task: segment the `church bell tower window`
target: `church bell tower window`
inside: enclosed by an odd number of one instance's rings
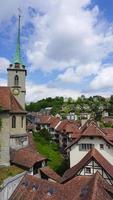
[[[14,85],[17,86],[19,85],[19,78],[17,74],[14,79]]]

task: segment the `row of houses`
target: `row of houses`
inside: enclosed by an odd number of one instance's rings
[[[20,182],[18,186],[12,194],[9,200],[25,200],[23,199],[37,200],[68,200],[113,200],[113,133],[112,129],[101,129],[96,122],[92,120],[88,120],[81,128],[79,128],[80,132],[76,135],[76,139],[65,148],[69,156],[70,160],[70,169],[66,170],[62,177],[57,176],[56,174],[56,178],[50,178],[50,174],[54,174],[53,176],[55,177],[54,172],[50,173],[50,168],[48,171],[48,167],[41,167],[40,172],[41,176],[33,175],[26,174]],[[47,178],[47,173],[48,175],[49,178]]]

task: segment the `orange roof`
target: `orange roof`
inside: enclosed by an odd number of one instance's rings
[[[61,177],[54,171],[48,166],[45,167],[41,168],[40,167],[40,171],[50,178],[58,182],[60,182]]]
[[[46,158],[42,156],[42,155],[35,151],[29,148],[24,148],[20,149],[16,151],[17,150],[12,150],[11,153],[11,162],[18,165],[23,166],[27,168],[29,168],[33,167],[33,166],[35,163],[40,162],[44,160],[46,160]]]
[[[83,157],[80,162],[71,168],[69,169],[65,172],[61,181],[63,183],[68,181],[74,177],[78,175],[77,174],[84,166],[85,168],[85,165],[89,163],[92,159],[98,162],[98,163],[109,175],[110,176],[113,178],[113,166],[98,152],[94,147],[93,149],[89,151],[86,155],[86,156]]]
[[[113,187],[108,184],[101,176],[99,173],[94,174],[96,175],[90,176],[78,176],[74,178],[65,184],[61,184],[52,182],[29,175],[25,175],[18,186],[9,199],[10,200],[112,200],[113,191]]]
[[[80,132],[78,125],[78,122],[76,121],[63,120],[56,129],[56,131],[60,132],[61,133],[70,134],[68,133],[73,134],[79,134]]]
[[[41,115],[43,116],[38,116],[37,123],[42,124],[49,124],[49,122],[48,122],[51,117],[52,116],[46,115]]]
[[[55,128],[60,121],[60,118],[58,117],[51,117],[48,121],[49,124],[50,122],[50,127],[53,128]]]
[[[104,131],[94,124],[91,123],[86,129],[79,134],[77,136],[75,141],[73,142],[67,147],[65,148],[67,149],[74,145],[75,144],[83,137],[99,137],[103,138],[106,142],[113,146],[113,144],[106,135]]]
[[[0,107],[1,107],[3,111],[18,112],[26,113],[25,111],[18,102],[11,92],[10,88],[8,87],[1,87],[0,85]]]

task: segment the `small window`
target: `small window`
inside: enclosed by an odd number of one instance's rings
[[[90,167],[86,167],[85,169],[85,173],[90,174],[91,174],[91,168]]]
[[[100,144],[100,149],[104,149],[104,144]]]
[[[94,144],[79,144],[79,151],[86,151],[92,149],[94,146]]]
[[[22,115],[21,120],[21,128],[23,128],[24,124],[24,117]]]
[[[17,86],[19,85],[19,78],[17,74],[14,79],[14,85]]]
[[[16,116],[12,116],[12,128],[16,128]]]

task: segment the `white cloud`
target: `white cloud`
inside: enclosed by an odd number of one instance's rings
[[[5,73],[7,68],[9,67],[10,61],[7,59],[3,57],[0,57],[0,74],[3,73]]]
[[[82,81],[83,78],[86,77],[90,76],[91,75],[95,75],[98,71],[100,67],[100,63],[90,63],[92,64],[87,64],[81,65],[75,68],[69,68],[62,74],[58,75],[58,78],[56,78],[64,82],[71,83],[76,83]]]
[[[113,66],[109,66],[109,67],[104,68],[98,72],[97,76],[94,78],[90,85],[92,89],[97,90],[101,89],[112,88],[113,86]]]
[[[51,97],[61,96],[66,97],[73,97],[75,99],[82,94],[78,91],[70,89],[55,88],[49,87],[45,84],[36,84],[32,82],[28,82],[27,85],[27,91],[26,100],[27,102],[40,100],[40,99],[48,97],[52,96]]]
[[[82,81],[85,78],[92,75],[97,75],[91,83],[91,88],[96,89],[111,87],[111,85],[106,77],[105,81],[105,73],[101,63],[111,53],[113,53],[113,23],[109,24],[106,20],[98,18],[100,15],[100,11],[97,5],[90,9],[86,9],[86,5],[91,5],[92,1],[93,0],[27,0],[26,3],[21,0],[5,0],[1,2],[0,13],[0,21],[2,24],[10,19],[13,15],[17,15],[17,8],[20,7],[23,12],[23,26],[27,22],[31,22],[34,27],[34,32],[31,36],[26,36],[27,46],[25,47],[28,60],[31,64],[31,70],[36,70],[40,69],[44,72],[50,72],[57,69],[60,73],[57,78],[59,80],[65,82],[72,82],[74,83]],[[49,88],[46,84],[44,85],[39,85],[37,86],[33,85],[33,91],[41,91],[43,92],[38,92],[39,98],[45,96],[58,94],[62,93],[62,90]],[[28,13],[29,7],[34,8],[38,13],[33,19]],[[75,91],[69,90],[65,90],[64,96],[68,91],[70,96]],[[28,95],[29,99],[32,92],[29,87]],[[33,92],[34,99],[38,98],[37,93]],[[0,74],[2,69],[4,71],[3,65],[0,64]],[[112,65],[109,72],[112,73]],[[6,62],[2,60],[1,63]],[[107,76],[111,77],[108,73]],[[101,80],[101,85],[99,81],[99,80]]]

